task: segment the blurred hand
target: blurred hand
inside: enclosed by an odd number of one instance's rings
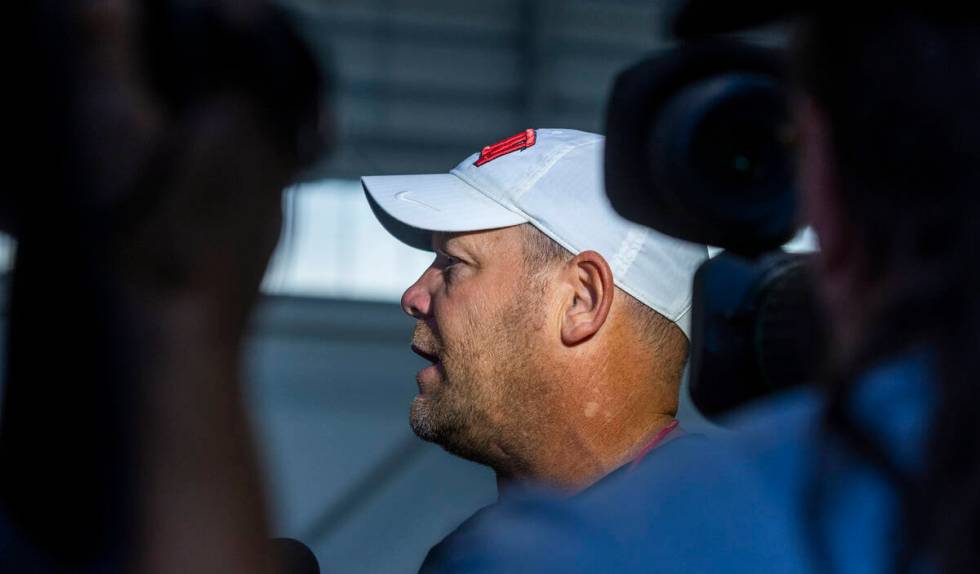
[[[207,334],[233,344],[239,339],[281,229],[281,191],[300,166],[292,150],[282,149],[267,117],[261,114],[255,101],[240,93],[218,92],[179,110],[168,109],[153,92],[139,56],[140,12],[124,0],[102,0],[84,3],[78,14],[82,37],[78,74],[88,79],[77,98],[80,141],[79,150],[95,181],[94,189],[113,229],[113,254],[137,304],[153,314],[168,313],[175,305],[187,311]],[[215,3],[245,27],[248,19],[261,16],[260,2]]]
[[[281,192],[296,165],[277,150],[248,102],[230,96],[212,101],[169,130],[165,168],[152,173],[153,181],[147,181],[152,196],[139,198],[150,203],[135,211],[122,211],[130,218],[120,222],[118,238],[122,268],[131,282],[132,294],[155,310],[166,312],[174,305],[190,310],[208,334],[230,343],[237,343],[281,230]]]
[[[292,115],[274,113],[292,107],[270,105],[283,91],[256,89],[249,58],[263,54],[262,43],[246,52],[238,70],[247,78],[230,77],[209,86],[209,75],[187,95],[181,91],[185,60],[167,71],[178,95],[162,93],[144,57],[140,8],[151,6],[124,0],[88,0],[65,7],[77,52],[67,56],[76,91],[70,95],[71,152],[83,170],[84,203],[108,228],[98,244],[106,252],[98,254],[120,284],[124,336],[130,338],[133,349],[122,349],[135,372],[136,402],[133,433],[139,480],[136,491],[141,537],[135,558],[141,572],[268,572],[267,527],[262,486],[242,397],[240,370],[241,341],[260,283],[281,231],[281,191],[305,159],[293,133],[305,128],[306,107]],[[253,20],[267,16],[262,2],[221,0],[210,3],[232,32],[206,38],[234,56],[252,29]],[[264,62],[265,70],[285,70],[283,76],[310,90],[296,92],[301,103],[316,102],[313,83],[307,81],[310,63],[278,26],[270,28],[279,35],[262,36],[278,48],[281,61]],[[187,39],[182,36],[156,46],[164,53]],[[182,31],[180,18],[161,28],[168,34]]]

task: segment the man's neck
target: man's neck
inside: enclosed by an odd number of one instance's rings
[[[652,414],[641,423],[637,421],[627,421],[613,432],[611,428],[587,428],[591,437],[603,437],[601,441],[589,440],[581,438],[565,441],[558,447],[542,453],[540,463],[525,473],[515,474],[498,471],[496,478],[499,497],[516,484],[533,483],[556,488],[571,495],[580,492],[619,468],[631,462],[638,456],[666,429],[676,421],[672,414]],[[577,448],[568,448],[568,444],[576,444]]]

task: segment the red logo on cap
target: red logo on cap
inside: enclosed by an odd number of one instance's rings
[[[492,160],[515,151],[525,149],[534,145],[536,141],[536,131],[533,129],[527,129],[522,132],[497,143],[484,147],[474,165],[478,167]]]

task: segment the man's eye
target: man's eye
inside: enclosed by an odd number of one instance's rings
[[[449,282],[453,279],[457,270],[460,260],[453,257],[447,255],[444,262],[443,269],[443,275],[446,281]]]

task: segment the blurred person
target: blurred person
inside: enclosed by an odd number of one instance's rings
[[[835,329],[835,365],[823,388],[804,388],[741,411],[734,424],[741,433],[693,448],[676,448],[670,457],[652,457],[620,481],[599,485],[572,501],[554,500],[539,492],[513,497],[486,515],[444,570],[456,572],[881,572],[896,571],[972,573],[980,570],[980,396],[980,236],[975,229],[980,213],[980,23],[974,6],[902,1],[862,12],[832,4],[753,2],[740,4],[690,1],[675,25],[678,33],[724,32],[796,11],[793,51],[797,94],[794,104],[801,141],[801,187],[808,218],[820,239],[819,285]]]
[[[602,190],[602,136],[573,130],[529,129],[467,158],[448,174],[363,177],[363,185],[375,214],[394,236],[411,246],[437,253],[434,262],[402,296],[402,309],[417,321],[411,349],[433,364],[417,373],[419,392],[411,406],[410,424],[419,438],[439,444],[452,453],[493,468],[502,496],[514,482],[534,482],[574,493],[644,457],[650,450],[682,435],[676,419],[679,389],[687,355],[692,276],[707,254],[706,247],[679,241],[628,222],[614,213]],[[422,570],[435,568],[455,539],[463,539],[479,512],[430,553]]]
[[[17,6],[13,18],[26,32],[13,76],[17,78],[13,176],[30,186],[8,186],[0,203],[0,222],[18,241],[11,291],[0,448],[0,572],[273,572],[262,484],[241,389],[241,343],[264,271],[280,232],[282,189],[315,152],[305,134],[315,130],[320,104],[319,78],[314,62],[279,16],[262,2],[107,2],[36,2]]]

